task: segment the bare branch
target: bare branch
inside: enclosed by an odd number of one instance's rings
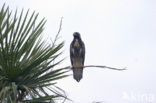
[[[94,67],[101,68],[105,68],[114,70],[123,71],[121,70],[126,70],[126,68],[122,68],[122,69],[110,67],[106,66],[94,65],[86,65],[88,66],[84,66],[83,68]],[[72,69],[72,67],[70,66],[66,66],[68,67],[64,67],[64,69]]]
[[[63,17],[61,17],[60,26],[59,24],[59,29],[55,37],[54,41],[53,42],[51,38],[52,44],[52,48],[51,46],[52,50],[55,46],[55,44],[59,37],[60,32],[62,28],[62,21]]]
[[[125,70],[127,69],[125,68],[121,68],[123,69],[116,68],[105,66],[93,65],[87,65],[89,66],[84,66],[84,68],[88,67],[92,67],[105,68],[115,70],[120,70],[118,71]]]
[[[61,17],[61,19],[58,32],[56,36],[55,41],[56,41],[60,32],[62,28],[62,21],[63,17]]]

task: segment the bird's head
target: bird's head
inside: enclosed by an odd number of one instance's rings
[[[79,32],[74,32],[73,34],[74,38],[76,38],[80,39],[81,37]]]

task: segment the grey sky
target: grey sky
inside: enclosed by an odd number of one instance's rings
[[[68,97],[72,99],[76,103],[90,103],[94,101],[104,101],[104,103],[156,103],[156,75],[155,77],[156,69],[156,26],[156,0],[0,0],[0,8],[4,2],[8,5],[13,9],[19,8],[20,9],[24,8],[26,10],[30,8],[31,11],[35,10],[40,13],[40,18],[45,17],[47,20],[46,27],[44,32],[45,38],[54,37],[57,32],[59,26],[60,18],[64,16],[61,34],[61,40],[65,40],[64,55],[63,53],[62,57],[69,57],[59,66],[62,67],[70,65],[69,52],[69,46],[73,38],[72,33],[76,31],[80,32],[83,40],[86,46],[86,54],[85,65],[94,64],[99,65],[103,65],[120,68],[127,67],[127,71],[115,71],[106,69],[96,68],[88,68],[84,70],[83,78],[78,84],[71,76],[63,80],[59,81],[58,85],[67,92]],[[71,101],[66,103],[72,103]],[[128,96],[126,99],[125,95]]]

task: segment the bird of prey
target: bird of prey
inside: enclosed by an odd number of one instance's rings
[[[71,41],[70,50],[70,57],[72,66],[73,74],[74,79],[78,82],[82,79],[83,73],[83,69],[85,57],[85,47],[84,43],[81,39],[80,33],[76,32],[73,33],[74,38],[72,42]]]

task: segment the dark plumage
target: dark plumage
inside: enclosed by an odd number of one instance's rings
[[[85,46],[82,40],[81,41],[81,37],[79,33],[77,32],[76,32],[73,34],[74,38],[70,46],[70,57],[72,66],[73,74],[74,79],[78,82],[82,79],[83,73],[83,69],[85,57]]]

